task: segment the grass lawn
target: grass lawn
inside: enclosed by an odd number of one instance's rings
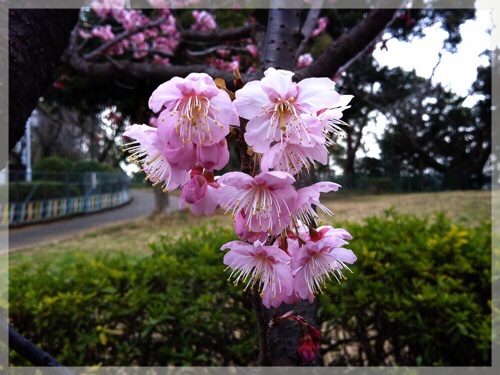
[[[375,215],[380,215],[385,210],[393,208],[399,213],[423,216],[432,216],[434,212],[444,211],[454,222],[470,226],[474,226],[485,220],[490,220],[492,207],[491,191],[451,192],[376,195],[326,194],[321,201],[335,213],[333,219],[322,215],[323,224],[334,224],[338,222],[362,222],[364,218]],[[10,265],[15,265],[24,260],[40,261],[52,258],[62,253],[73,252],[82,252],[90,254],[101,252],[121,251],[142,256],[150,253],[148,243],[158,241],[163,236],[177,238],[191,226],[198,226],[204,223],[216,223],[220,225],[229,227],[233,224],[230,215],[224,215],[221,211],[210,217],[196,217],[188,211],[182,211],[169,216],[150,220],[137,220],[127,223],[90,231],[70,240],[65,240],[55,244],[34,247],[11,253],[9,257]]]

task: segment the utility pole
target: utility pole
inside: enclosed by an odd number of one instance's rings
[[[26,171],[25,178],[27,182],[31,182],[32,180],[31,156],[31,128],[32,116],[27,120],[26,124],[25,137],[26,141],[25,152],[25,159]]]

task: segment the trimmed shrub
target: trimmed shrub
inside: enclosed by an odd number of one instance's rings
[[[223,270],[221,245],[233,239],[233,232],[220,228],[210,231],[205,227],[195,229],[175,243],[164,237],[160,243],[151,245],[153,252],[151,256],[140,258],[118,253],[91,257],[81,253],[61,255],[58,260],[35,267],[29,262],[10,270],[10,315],[13,326],[67,366],[115,365],[120,366],[157,366],[178,365],[209,366],[248,363],[256,357],[257,340],[249,297],[226,280]],[[16,365],[24,365],[24,361],[13,352],[11,362]]]
[[[94,172],[114,172],[115,170],[109,165],[93,161],[85,160],[82,161],[74,162],[71,172],[75,173]]]
[[[350,247],[357,254],[358,260],[352,267],[353,273],[348,275],[349,280],[339,285],[332,285],[321,298],[321,317],[324,324],[325,340],[324,351],[328,352],[327,365],[378,366],[382,365],[415,366],[491,366],[491,223],[486,223],[473,229],[452,224],[450,219],[439,213],[433,221],[412,216],[402,216],[389,209],[384,217],[373,217],[366,220],[365,224],[346,224],[354,238]]]
[[[21,181],[9,184],[9,200],[12,202],[22,202],[31,195],[30,200],[31,201],[53,199],[70,197],[82,195],[82,190],[80,187],[73,185],[68,185],[67,183],[55,181],[49,181],[39,180],[41,181],[29,182]]]
[[[68,172],[72,169],[73,165],[72,161],[63,157],[57,156],[52,156],[48,157],[42,158],[33,165],[32,169],[35,171],[54,173]]]
[[[70,366],[112,365],[121,366],[179,366],[250,365],[256,360],[258,338],[249,295],[227,282],[223,270],[221,246],[234,238],[232,231],[217,227],[192,229],[176,242],[165,238],[151,246],[152,255],[142,258],[118,253],[94,256],[78,253],[63,254],[50,263],[26,262],[10,270],[10,318],[14,327],[64,364]],[[343,223],[354,237],[350,247],[358,256],[348,280],[339,285],[331,284],[320,298],[320,316],[323,339],[322,351],[326,365],[478,366],[491,364],[491,225],[486,223],[480,227],[468,228],[452,224],[443,214],[432,220],[400,215],[388,210],[385,217],[371,217],[363,225]],[[26,363],[13,352],[10,363],[21,365]]]

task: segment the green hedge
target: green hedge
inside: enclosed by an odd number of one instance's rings
[[[50,176],[52,173],[57,179],[59,174],[64,173],[74,173],[97,172],[121,172],[121,169],[116,169],[107,164],[95,161],[85,160],[73,161],[64,157],[56,156],[50,156],[39,159],[33,166],[33,171],[36,172],[46,173]]]
[[[377,366],[382,365],[429,366],[478,366],[491,365],[491,223],[486,223],[473,229],[452,224],[449,218],[440,213],[432,220],[400,215],[391,210],[382,218],[368,218],[365,224],[347,224],[354,239],[351,247],[359,257],[347,281],[338,286],[332,286],[322,299],[321,316],[325,324],[325,332],[330,332],[324,350],[331,354],[329,365]]]
[[[256,359],[258,338],[248,295],[226,281],[220,246],[233,238],[232,232],[218,227],[211,228],[193,228],[178,241],[163,240],[152,245],[153,254],[142,259],[119,253],[95,256],[76,253],[63,255],[49,263],[26,262],[10,270],[10,316],[13,326],[67,366],[111,365],[165,366],[170,365],[250,365]],[[359,257],[348,280],[339,285],[332,281],[326,293],[321,296],[320,315],[323,322],[323,352],[326,365],[472,365],[491,364],[490,322],[491,284],[491,227],[488,223],[474,229],[454,225],[442,214],[430,220],[388,212],[386,217],[368,219],[364,225],[344,224],[354,236],[350,246]],[[17,366],[26,363],[13,352],[10,361]]]
[[[233,239],[233,232],[217,228],[216,232],[198,227],[179,241],[173,243],[167,239],[152,245],[154,255],[144,258],[136,258],[119,253],[92,257],[82,254],[64,254],[57,261],[36,266],[29,261],[10,271],[10,315],[13,326],[67,366],[114,365],[123,366],[138,365],[142,366],[191,365],[204,366],[246,363],[256,356],[257,338],[253,329],[253,317],[249,299],[241,294],[241,290],[226,281],[227,277],[223,272],[221,245]],[[25,363],[15,353],[10,357],[13,364],[20,365]]]
[[[94,161],[83,160],[79,161],[73,163],[71,170],[72,173],[99,172],[109,173],[118,171],[112,167],[112,166]]]
[[[79,186],[73,185],[69,185],[65,182],[40,180],[31,182],[20,181],[9,184],[9,200],[12,202],[23,202],[31,193],[34,188],[34,191],[29,201],[63,198],[83,195],[82,190]]]
[[[38,161],[34,163],[32,169],[37,172],[62,173],[71,171],[73,166],[73,162],[66,158],[58,156],[51,156],[42,158]]]

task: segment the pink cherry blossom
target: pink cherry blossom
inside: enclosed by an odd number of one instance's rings
[[[125,0],[92,0],[90,7],[91,7],[98,17],[103,19],[110,18],[114,18],[116,10],[122,10],[125,6]]]
[[[312,362],[317,359],[318,353],[320,348],[321,340],[313,340],[314,336],[310,334],[305,334],[307,335],[302,336],[299,342],[298,351],[299,356],[306,362]],[[319,335],[319,330],[316,330],[318,333]],[[321,338],[320,334],[318,338]]]
[[[312,31],[311,36],[313,38],[317,36],[326,30],[327,24],[328,26],[329,21],[327,17],[322,17],[318,19],[318,23],[317,28]]]
[[[119,13],[120,14],[115,14],[115,17],[118,22],[122,24],[123,28],[128,31],[129,31],[146,24],[150,21],[149,18],[142,14],[140,11],[132,9],[126,9]]]
[[[161,65],[170,65],[170,61],[169,58],[164,58],[160,56],[155,54],[154,56],[153,54],[153,59],[152,63],[154,64]]]
[[[100,38],[103,41],[107,41],[112,39],[116,36],[113,33],[110,25],[106,25],[104,26],[100,26],[96,27],[92,30],[91,35],[94,37]]]
[[[169,191],[175,189],[184,184],[189,180],[189,173],[181,169],[169,164],[165,155],[167,148],[166,144],[158,137],[157,129],[144,125],[132,125],[127,128],[123,135],[136,140],[123,145],[123,149],[131,154],[128,160],[142,165],[143,170],[147,173],[147,178],[156,184],[160,184],[165,191]]]
[[[224,137],[220,142],[210,145],[204,146],[196,145],[196,149],[197,159],[205,169],[211,171],[216,170],[220,170],[226,166],[229,161],[229,151],[227,143]]]
[[[337,125],[349,125],[339,119],[343,116],[343,110],[350,108],[349,102],[352,100],[353,96],[351,95],[340,95],[336,101],[331,103],[330,107],[322,109],[318,113],[318,117],[320,121],[322,127],[327,140],[326,145],[329,146],[335,144],[332,138],[334,136],[344,138],[347,136],[346,132],[340,127]]]
[[[261,169],[268,172],[271,168],[277,171],[284,171],[294,175],[299,173],[304,166],[307,170],[315,165],[315,161],[318,161],[323,164],[327,163],[328,152],[324,145],[318,145],[315,147],[302,147],[304,146],[289,143],[283,146],[279,144],[276,144],[271,147],[269,151],[264,154],[261,160]]]
[[[341,280],[346,279],[342,271],[344,269],[350,270],[346,263],[353,264],[357,258],[351,250],[341,247],[348,243],[345,239],[345,232],[335,233],[330,233],[329,237],[316,231],[317,238],[313,238],[309,240],[295,252],[291,262],[291,266],[294,274],[294,294],[301,299],[307,299],[312,302],[316,294],[322,293],[322,288],[326,287],[326,281],[333,277],[340,283]]]
[[[246,283],[245,290],[257,286],[262,297],[264,306],[269,307],[277,307],[281,304],[283,296],[289,296],[292,292],[293,284],[292,275],[288,265],[290,258],[285,252],[278,248],[273,246],[265,246],[258,242],[251,244],[240,241],[232,241],[221,247],[221,250],[231,249],[224,255],[224,262],[232,271],[228,279],[234,278],[233,284],[237,285],[240,281]]]
[[[204,73],[191,73],[185,78],[175,77],[159,86],[153,93],[149,101],[150,108],[155,112],[160,112],[158,126],[174,127],[178,137],[183,143],[191,142],[201,146],[214,144],[220,142],[229,132],[229,125],[239,125],[238,115],[229,96],[225,91],[218,89],[211,77]]]
[[[220,186],[215,179],[213,173],[209,171],[203,171],[202,167],[199,165],[190,172],[191,178],[182,188],[179,200],[179,208],[183,209],[189,206],[190,210],[196,215],[204,214],[207,215],[211,215],[215,210],[218,205],[220,194]]]
[[[197,159],[196,146],[192,143],[183,143],[178,137],[174,127],[162,126],[162,124],[157,121],[158,137],[163,141],[166,146],[164,154],[170,164],[186,171],[190,170],[194,167],[198,160]]]
[[[254,58],[257,58],[259,56],[259,52],[258,47],[254,44],[249,44],[245,46],[247,47],[246,48]]]
[[[202,174],[196,174],[182,187],[181,194],[182,198],[186,203],[193,204],[197,203],[206,196],[207,188],[208,184]]]
[[[239,56],[233,56],[231,61],[227,61],[220,58],[213,58],[207,59],[206,64],[221,70],[229,71],[233,71],[235,69],[239,69]]]
[[[214,15],[211,14],[205,11],[201,11],[193,10],[192,14],[194,18],[194,23],[191,25],[191,29],[203,32],[209,32],[213,30],[217,27]]]
[[[316,221],[319,216],[313,208],[313,205],[319,208],[327,215],[332,216],[333,212],[320,202],[319,198],[321,193],[336,191],[341,187],[339,184],[332,182],[326,181],[324,182],[319,182],[307,187],[302,188],[297,191],[297,201],[296,206],[297,208],[294,217],[306,224],[311,224]]]
[[[227,212],[232,211],[234,219],[241,211],[246,219],[245,225],[249,232],[265,232],[276,235],[283,231],[290,222],[295,209],[295,203],[297,195],[296,191],[292,185],[295,180],[289,173],[277,171],[259,173],[255,178],[241,172],[232,172],[224,174],[218,181],[222,185],[220,207]]]
[[[297,61],[296,68],[299,69],[303,68],[310,65],[314,60],[311,54],[309,53],[304,54],[300,55]]]
[[[327,78],[311,78],[305,79],[298,83],[292,81],[293,72],[270,68],[264,73],[265,77],[260,81],[251,81],[235,93],[236,97],[234,105],[238,112],[239,116],[249,120],[246,127],[245,140],[257,153],[264,153],[268,151],[273,142],[297,144],[312,147],[317,144],[318,139],[310,136],[310,130],[302,115],[317,116],[317,112],[327,107],[338,100],[339,95],[334,89],[334,82]]]
[[[256,232],[249,230],[249,227],[247,223],[247,217],[244,211],[240,211],[239,213],[234,216],[234,227],[235,233],[240,239],[245,240],[251,243],[258,241],[265,242],[268,236],[268,232]]]
[[[289,143],[275,143],[267,152],[263,154],[261,161],[261,167],[262,171],[267,171],[271,169],[288,172],[293,175],[298,174],[303,167],[308,170],[314,167],[316,162],[326,164],[328,160],[328,150],[324,144],[325,140],[322,125],[318,119],[307,115],[303,120],[309,129],[309,135],[315,144],[314,146]]]

